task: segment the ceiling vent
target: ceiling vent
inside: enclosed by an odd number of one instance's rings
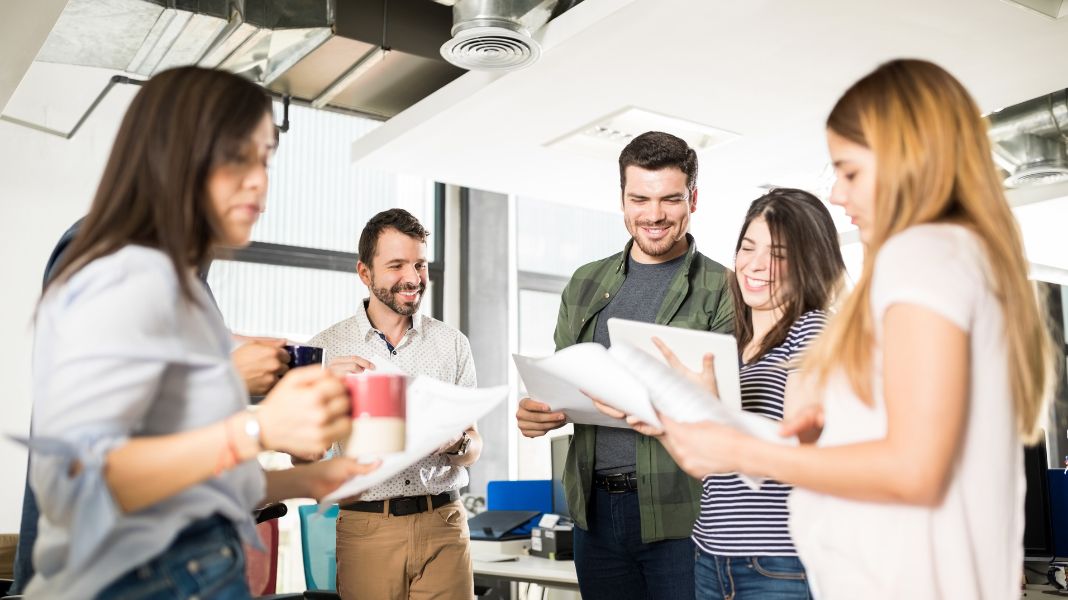
[[[453,17],[452,38],[441,46],[441,55],[452,64],[465,69],[490,71],[515,70],[531,65],[540,57],[541,48],[531,35],[551,18],[558,0],[458,0],[453,6]]]
[[[1015,188],[1054,183],[1068,180],[1068,90],[1037,98],[988,114],[990,125],[989,134],[996,163],[1008,173],[1004,181],[1006,187]]]

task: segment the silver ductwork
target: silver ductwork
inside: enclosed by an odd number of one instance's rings
[[[1008,173],[1004,184],[1011,188],[1052,183],[1068,180],[1068,90],[1043,96],[1004,109],[989,115],[989,134],[996,163]]]
[[[441,56],[454,65],[468,70],[513,70],[522,68],[534,63],[540,56],[541,48],[531,34],[549,21],[558,5],[558,0],[457,0],[453,7],[453,17],[452,38],[440,47]]]
[[[37,61],[111,69],[144,78],[171,67],[192,64],[235,72],[294,102],[350,111],[382,119],[390,118],[464,73],[441,58],[439,48],[448,37],[452,20],[450,7],[423,0],[182,0],[69,0],[37,57]]]

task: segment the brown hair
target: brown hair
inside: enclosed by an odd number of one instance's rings
[[[788,286],[782,299],[782,316],[775,325],[764,337],[757,352],[750,360],[756,360],[785,341],[791,327],[805,312],[828,309],[842,284],[845,270],[834,222],[826,206],[810,193],[798,189],[776,188],[751,203],[736,243],[735,256],[739,252],[750,224],[757,219],[763,219],[767,224],[773,245],[782,245],[786,253],[786,282]],[[728,284],[735,308],[734,315],[734,331],[741,352],[753,339],[752,310],[745,303],[736,277],[730,277]],[[771,289],[773,298],[778,290]]]
[[[133,100],[124,117],[88,215],[57,267],[53,283],[70,278],[87,264],[131,244],[153,247],[167,254],[176,270],[183,294],[192,300],[192,291],[184,270],[191,266],[203,266],[209,259],[219,228],[206,188],[207,180],[215,168],[230,164],[243,164],[253,159],[248,141],[259,122],[272,110],[270,98],[256,85],[231,73],[194,67],[182,67],[161,72],[144,84]]]
[[[872,235],[865,253],[863,272],[854,290],[824,334],[808,352],[808,363],[823,384],[832,370],[842,367],[855,393],[870,404],[873,399],[872,357],[875,337],[871,304],[872,268],[880,248],[890,237],[918,223],[959,222],[974,232],[982,242],[1004,318],[1010,381],[1019,433],[1028,442],[1038,438],[1052,376],[1053,348],[1035,286],[1027,280],[1028,267],[1018,226],[1005,197],[1001,181],[994,166],[986,128],[978,108],[966,90],[950,73],[929,62],[918,60],[896,60],[882,65],[848,89],[828,116],[827,129],[851,141],[871,149],[876,157],[875,212]]]
[[[416,218],[406,210],[398,208],[393,208],[379,213],[372,217],[364,227],[358,242],[358,260],[370,268],[377,249],[377,242],[382,232],[387,229],[394,229],[403,234],[425,243],[426,239],[430,234]]]
[[[667,133],[651,130],[636,137],[628,143],[619,156],[619,163],[621,190],[625,191],[627,167],[632,166],[654,171],[672,167],[677,168],[685,174],[687,187],[691,192],[695,189],[698,165],[695,151],[682,139]]]

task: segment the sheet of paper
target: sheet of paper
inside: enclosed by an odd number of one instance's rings
[[[652,337],[658,337],[669,347],[683,365],[697,373],[702,369],[704,356],[710,352],[715,358],[714,368],[722,402],[729,407],[741,409],[740,379],[736,338],[731,335],[699,330],[689,329],[616,318],[607,321],[612,346],[625,342],[647,353],[663,364],[667,364],[662,354],[652,341]]]
[[[407,375],[400,367],[385,358],[375,357],[372,362],[375,366],[375,369],[364,372],[371,373],[402,374]]]
[[[555,411],[563,411],[571,422],[612,427],[629,427],[624,420],[611,418],[598,411],[583,391],[601,399],[611,406],[658,426],[660,423],[649,399],[649,394],[645,387],[612,358],[603,346],[593,343],[584,343],[568,347],[549,357],[538,359],[513,355],[521,377],[532,398],[547,404]]]
[[[443,444],[457,435],[508,398],[508,386],[500,386],[489,388],[469,388],[452,385],[427,377],[421,376],[409,380],[407,398],[406,448],[404,452],[388,455],[383,458],[381,467],[370,474],[354,477],[321,501],[319,509],[324,509],[339,500],[355,496],[378,484],[382,483],[430,454]]]

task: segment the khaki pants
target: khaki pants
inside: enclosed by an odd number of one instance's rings
[[[337,520],[337,590],[343,600],[470,600],[474,597],[473,574],[469,543],[470,538],[465,509],[457,501],[430,511],[404,516],[341,510]]]

